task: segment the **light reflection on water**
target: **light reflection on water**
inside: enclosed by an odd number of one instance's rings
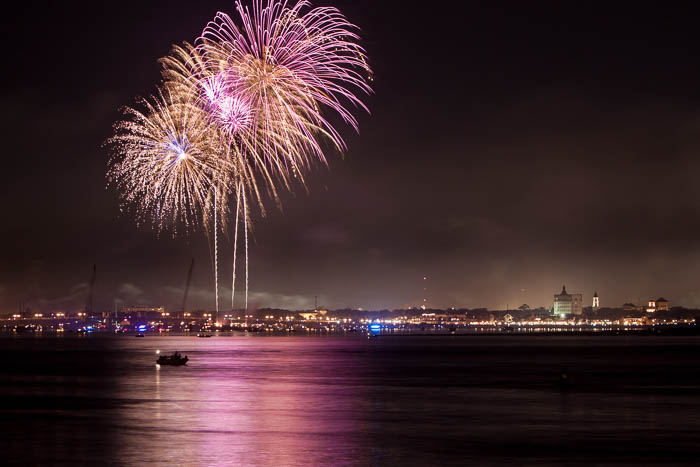
[[[0,348],[11,360],[0,373],[0,422],[3,453],[19,464],[81,463],[223,465],[320,465],[549,464],[603,462],[665,463],[671,455],[678,462],[692,463],[699,452],[700,416],[696,405],[700,379],[697,368],[700,345],[699,338],[629,337],[561,337],[475,336],[382,338],[222,337],[199,339],[191,337],[103,338],[0,338]],[[156,349],[166,354],[177,350],[191,359],[186,367],[156,367]],[[573,383],[569,391],[560,390],[558,376],[565,366]]]
[[[183,338],[159,338],[137,344],[143,351],[135,352],[133,376],[129,381],[122,382],[116,396],[124,400],[135,399],[139,401],[120,410],[120,417],[128,427],[117,440],[127,448],[130,456],[139,459],[158,459],[167,462],[192,462],[212,465],[223,460],[236,464],[290,465],[311,460],[323,463],[352,462],[348,454],[357,442],[356,435],[363,432],[359,406],[366,391],[358,377],[355,359],[335,351],[347,343],[341,340],[314,339],[218,338],[183,341]],[[155,367],[155,352],[147,352],[154,343],[164,353],[179,350],[190,357],[187,367]],[[333,358],[325,358],[324,353],[330,353]],[[192,344],[189,351],[182,346]]]

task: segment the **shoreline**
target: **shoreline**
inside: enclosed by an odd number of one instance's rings
[[[488,336],[511,337],[515,336],[530,337],[583,336],[591,337],[638,336],[700,336],[700,329],[694,324],[680,326],[674,325],[659,326],[609,327],[602,328],[591,326],[572,326],[569,330],[565,327],[546,327],[516,326],[508,329],[498,326],[475,329],[459,328],[453,331],[439,329],[434,332],[419,329],[411,330],[386,328],[378,332],[362,331],[330,331],[311,329],[305,331],[287,332],[258,330],[254,331],[235,330],[211,331],[211,338],[256,337],[334,337],[384,339],[388,338],[433,337],[451,338],[461,337]],[[137,333],[116,333],[101,331],[87,333],[48,331],[24,331],[20,332],[0,331],[0,338],[41,337],[66,338],[78,338],[83,339],[112,337],[133,339]],[[143,338],[182,337],[200,338],[194,333],[186,332],[146,332]]]

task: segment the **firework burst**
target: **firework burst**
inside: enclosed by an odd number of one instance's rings
[[[303,185],[305,174],[315,162],[326,163],[324,148],[342,153],[347,146],[324,113],[334,114],[357,131],[359,126],[350,109],[368,110],[356,93],[370,94],[371,71],[354,26],[334,7],[312,8],[308,1],[253,0],[252,10],[236,2],[240,23],[221,12],[208,24],[194,46],[187,43],[174,47],[170,55],[161,59],[164,81],[158,94],[149,101],[142,100],[145,112],[126,108],[127,119],[115,125],[116,135],[108,141],[115,149],[107,179],[120,190],[123,205],[133,205],[138,222],[152,221],[159,232],[171,226],[175,233],[180,221],[188,231],[201,222],[210,237],[213,223],[215,276],[218,309],[218,219],[226,233],[230,205],[235,206],[232,308],[235,292],[238,227],[242,225],[245,242],[247,308],[248,260],[247,249],[251,202],[258,205],[262,214],[266,212],[261,192],[265,192],[279,205],[280,188],[291,190],[293,181]]]
[[[293,4],[271,0],[255,0],[251,10],[236,2],[240,25],[225,13],[219,13],[205,28],[197,48],[206,72],[201,79],[216,76],[215,96],[234,96],[245,101],[253,110],[251,121],[240,134],[241,147],[246,151],[255,153],[286,186],[291,176],[303,181],[303,175],[314,159],[325,163],[324,144],[342,152],[345,148],[345,143],[338,132],[323,115],[324,109],[336,114],[357,130],[357,122],[347,106],[367,108],[352,90],[370,93],[367,81],[371,74],[364,51],[357,43],[356,29],[337,9],[326,7],[309,9],[311,4],[303,0]]]
[[[114,149],[108,179],[120,192],[123,207],[133,210],[139,223],[151,222],[159,232],[170,229],[176,234],[180,225],[184,225],[186,231],[192,230],[201,223],[206,226],[210,224],[214,197],[218,197],[217,211],[223,220],[227,217],[231,175],[234,171],[226,155],[227,151],[212,134],[212,128],[208,114],[198,107],[164,89],[149,100],[140,100],[145,112],[128,107],[124,111],[127,118],[115,125],[115,135],[108,142]]]

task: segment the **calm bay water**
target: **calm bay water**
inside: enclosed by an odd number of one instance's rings
[[[141,463],[204,465],[437,465],[694,464],[700,454],[700,337],[557,337],[507,336],[343,338],[339,337],[150,337],[20,337],[0,338],[3,363],[0,373],[0,443],[4,464],[105,464],[136,465]],[[177,350],[191,357],[187,367],[155,367],[156,350],[167,353]],[[564,366],[573,384],[564,392],[557,383]]]

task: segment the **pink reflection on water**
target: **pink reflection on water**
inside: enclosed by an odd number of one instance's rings
[[[353,354],[333,351],[339,340],[292,338],[217,337],[208,340],[189,337],[154,337],[134,342],[124,341],[126,348],[139,353],[138,368],[121,388],[120,398],[136,402],[123,410],[122,454],[138,460],[185,464],[275,465],[342,464],[352,462],[351,454],[365,431],[362,407],[367,403],[360,375],[362,364]],[[165,353],[177,350],[191,358],[187,367],[155,367],[155,348]]]

